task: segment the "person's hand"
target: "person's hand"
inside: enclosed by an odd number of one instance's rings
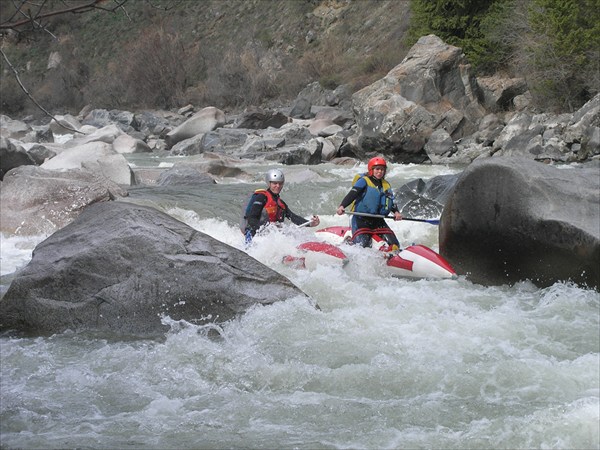
[[[345,210],[345,208],[344,207],[340,205],[337,209],[337,214],[340,215],[344,214]]]
[[[314,227],[318,225],[319,225],[320,221],[319,217],[315,215],[314,214],[310,220],[310,224],[309,225],[310,227]]]
[[[400,212],[399,211],[395,211],[397,212],[394,212],[394,220],[397,221],[398,221],[402,220],[402,216]]]

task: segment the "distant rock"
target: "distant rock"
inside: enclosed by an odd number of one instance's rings
[[[195,186],[203,184],[216,184],[215,180],[209,175],[206,173],[202,173],[195,169],[188,167],[173,167],[161,173],[156,183],[158,186],[179,185]]]
[[[487,77],[478,77],[477,82],[479,86],[482,98],[482,102],[488,111],[494,112],[514,109],[514,98],[528,91],[526,80],[522,78],[508,78],[495,75]]]
[[[147,135],[154,135],[163,138],[172,130],[170,119],[166,117],[167,113],[162,111],[141,111],[134,115],[136,123],[138,127],[137,129]],[[172,118],[177,122],[177,126],[184,120],[183,116]]]
[[[315,116],[311,111],[312,103],[308,98],[302,97],[298,97],[294,102],[291,109],[290,113],[290,117],[301,119],[309,119]]]
[[[186,161],[175,165],[174,168],[186,167],[190,167],[195,169],[202,173],[207,173],[215,177],[228,177],[251,180],[250,175],[239,167],[240,160],[238,159],[230,158],[221,154],[207,152],[200,155],[190,158]]]
[[[65,148],[78,146],[92,142],[103,142],[111,145],[118,137],[125,133],[116,125],[111,123],[99,129],[95,129],[90,133],[82,135],[77,135],[72,139],[63,144]],[[84,131],[83,127],[79,130]]]
[[[198,134],[190,138],[180,141],[171,148],[171,154],[184,156],[195,155],[207,152],[216,152],[226,154],[231,154],[240,153],[248,137],[249,130],[233,128],[217,128],[219,129]]]
[[[113,147],[116,152],[120,154],[139,153],[146,153],[152,151],[148,145],[144,141],[135,138],[126,134],[122,134],[116,138],[113,142]]]
[[[129,186],[132,182],[132,173],[127,161],[122,155],[115,152],[112,145],[99,141],[94,141],[79,146],[66,149],[59,154],[41,164],[42,168],[50,170],[58,170],[83,168],[102,175],[116,183]]]
[[[36,163],[35,159],[21,146],[17,144],[10,139],[4,137],[0,137],[0,181],[8,171],[14,168],[24,165],[35,165]]]
[[[475,161],[463,172],[445,206],[440,224],[439,237],[440,250],[458,272],[475,282],[485,284],[508,284],[528,279],[542,288],[558,281],[571,281],[600,289],[600,275],[600,167],[560,169],[525,158],[487,158]]]
[[[134,114],[128,111],[99,109],[95,109],[88,112],[82,121],[82,125],[91,125],[97,128],[102,128],[112,124],[118,127],[122,131],[128,133],[134,131],[138,125],[137,125]]]
[[[58,135],[70,134],[74,132],[73,130],[78,130],[81,128],[81,124],[77,118],[71,115],[67,114],[68,115],[56,115],[51,121],[49,125],[50,130],[55,134]]]
[[[289,120],[287,116],[280,112],[257,109],[250,109],[240,115],[233,124],[234,128],[254,129],[279,128],[289,122]]]
[[[24,137],[30,132],[32,131],[31,127],[23,121],[11,119],[10,117],[4,115],[0,115],[0,136],[2,137],[16,139],[18,140]]]
[[[191,117],[171,131],[167,134],[165,139],[169,147],[171,147],[182,140],[191,138],[202,133],[206,133],[224,125],[226,121],[225,113],[220,109],[213,107],[206,107],[196,113]]]
[[[308,129],[313,136],[321,136],[323,137],[331,135],[342,130],[342,129],[339,125],[335,125],[332,120],[328,119],[315,119],[310,122]],[[322,131],[330,127],[335,127],[336,127],[334,131],[332,128],[332,133],[327,133],[322,134]]]
[[[53,170],[72,169],[81,168],[82,163],[92,161],[96,161],[105,156],[116,154],[111,144],[99,141],[94,141],[65,149],[59,154],[45,162],[41,165],[44,169]]]
[[[256,305],[265,305],[296,297],[309,298],[284,277],[243,252],[218,241],[155,209],[124,202],[105,202],[90,206],[72,223],[58,231],[37,246],[28,265],[18,272],[0,303],[0,329],[4,331],[12,329],[36,335],[85,330],[109,332],[119,336],[138,336],[159,337],[169,330],[160,320],[164,317],[199,324],[224,322]]]
[[[443,163],[446,158],[452,155],[456,150],[454,142],[449,134],[443,129],[436,129],[430,136],[424,148],[429,158],[433,164],[438,164]]]

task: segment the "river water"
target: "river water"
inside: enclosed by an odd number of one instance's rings
[[[563,282],[542,290],[525,281],[513,286],[484,287],[465,280],[410,280],[391,277],[381,272],[381,260],[365,250],[349,249],[351,261],[345,268],[323,265],[307,272],[280,265],[281,258],[301,241],[309,239],[314,230],[289,226],[256,238],[247,253],[285,275],[318,303],[319,311],[297,297],[252,309],[240,318],[221,325],[196,326],[164,318],[171,330],[163,340],[125,340],[105,335],[67,332],[49,337],[30,338],[1,336],[0,448],[79,448],[218,449],[222,448],[295,449],[501,448],[506,449],[600,449],[599,404],[600,293]],[[152,205],[234,247],[244,249],[237,225],[242,207],[250,192],[264,184],[259,180],[267,165],[249,162],[244,169],[251,175],[245,179],[225,179],[217,185],[197,189],[142,187],[132,189],[129,201]],[[282,196],[299,215],[319,214],[322,226],[347,224],[348,218],[334,215],[335,208],[350,186],[353,175],[363,169],[325,165],[284,167],[287,179]],[[33,247],[45,237],[1,236],[2,288],[5,292],[13,272],[29,261]],[[437,250],[437,226],[407,221],[390,223],[403,245],[420,242]],[[395,165],[387,175],[395,188],[412,179],[459,172],[445,166]],[[132,166],[168,165],[176,160],[131,156]]]

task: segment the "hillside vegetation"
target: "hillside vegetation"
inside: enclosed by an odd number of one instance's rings
[[[155,108],[172,109],[191,103],[200,106],[212,105],[225,109],[284,104],[294,98],[303,87],[316,80],[329,89],[345,83],[354,91],[380,78],[401,61],[418,36],[433,33],[450,43],[461,46],[480,75],[500,72],[508,76],[526,77],[537,106],[557,110],[573,110],[597,93],[599,84],[600,0],[411,0],[207,0],[197,1],[157,0],[129,0],[113,12],[95,10],[81,14],[61,14],[44,19],[44,30],[29,31],[24,27],[10,27],[11,7],[3,1],[0,22],[3,26],[2,49],[33,97],[48,109],[60,112],[76,112],[87,104],[100,108],[123,109]],[[1,60],[0,111],[6,114],[23,114],[34,111],[34,105],[21,90],[6,61]],[[63,7],[69,0],[49,0],[42,5],[49,11]]]

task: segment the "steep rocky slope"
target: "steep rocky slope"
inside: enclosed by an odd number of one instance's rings
[[[401,61],[409,45],[403,41],[409,21],[409,2],[392,0],[293,0],[287,1],[255,0],[155,1],[129,0],[124,7],[113,12],[93,11],[78,15],[60,15],[48,19],[47,30],[53,34],[40,32],[21,39],[4,39],[3,47],[34,95],[52,108],[66,107],[75,110],[85,104],[116,107],[150,106],[174,107],[190,101],[228,107],[292,97],[308,83],[316,80],[329,87],[348,82],[360,88],[380,77]],[[10,80],[4,80],[2,110],[13,113],[25,101]],[[5,63],[2,68],[6,75],[8,70]]]

